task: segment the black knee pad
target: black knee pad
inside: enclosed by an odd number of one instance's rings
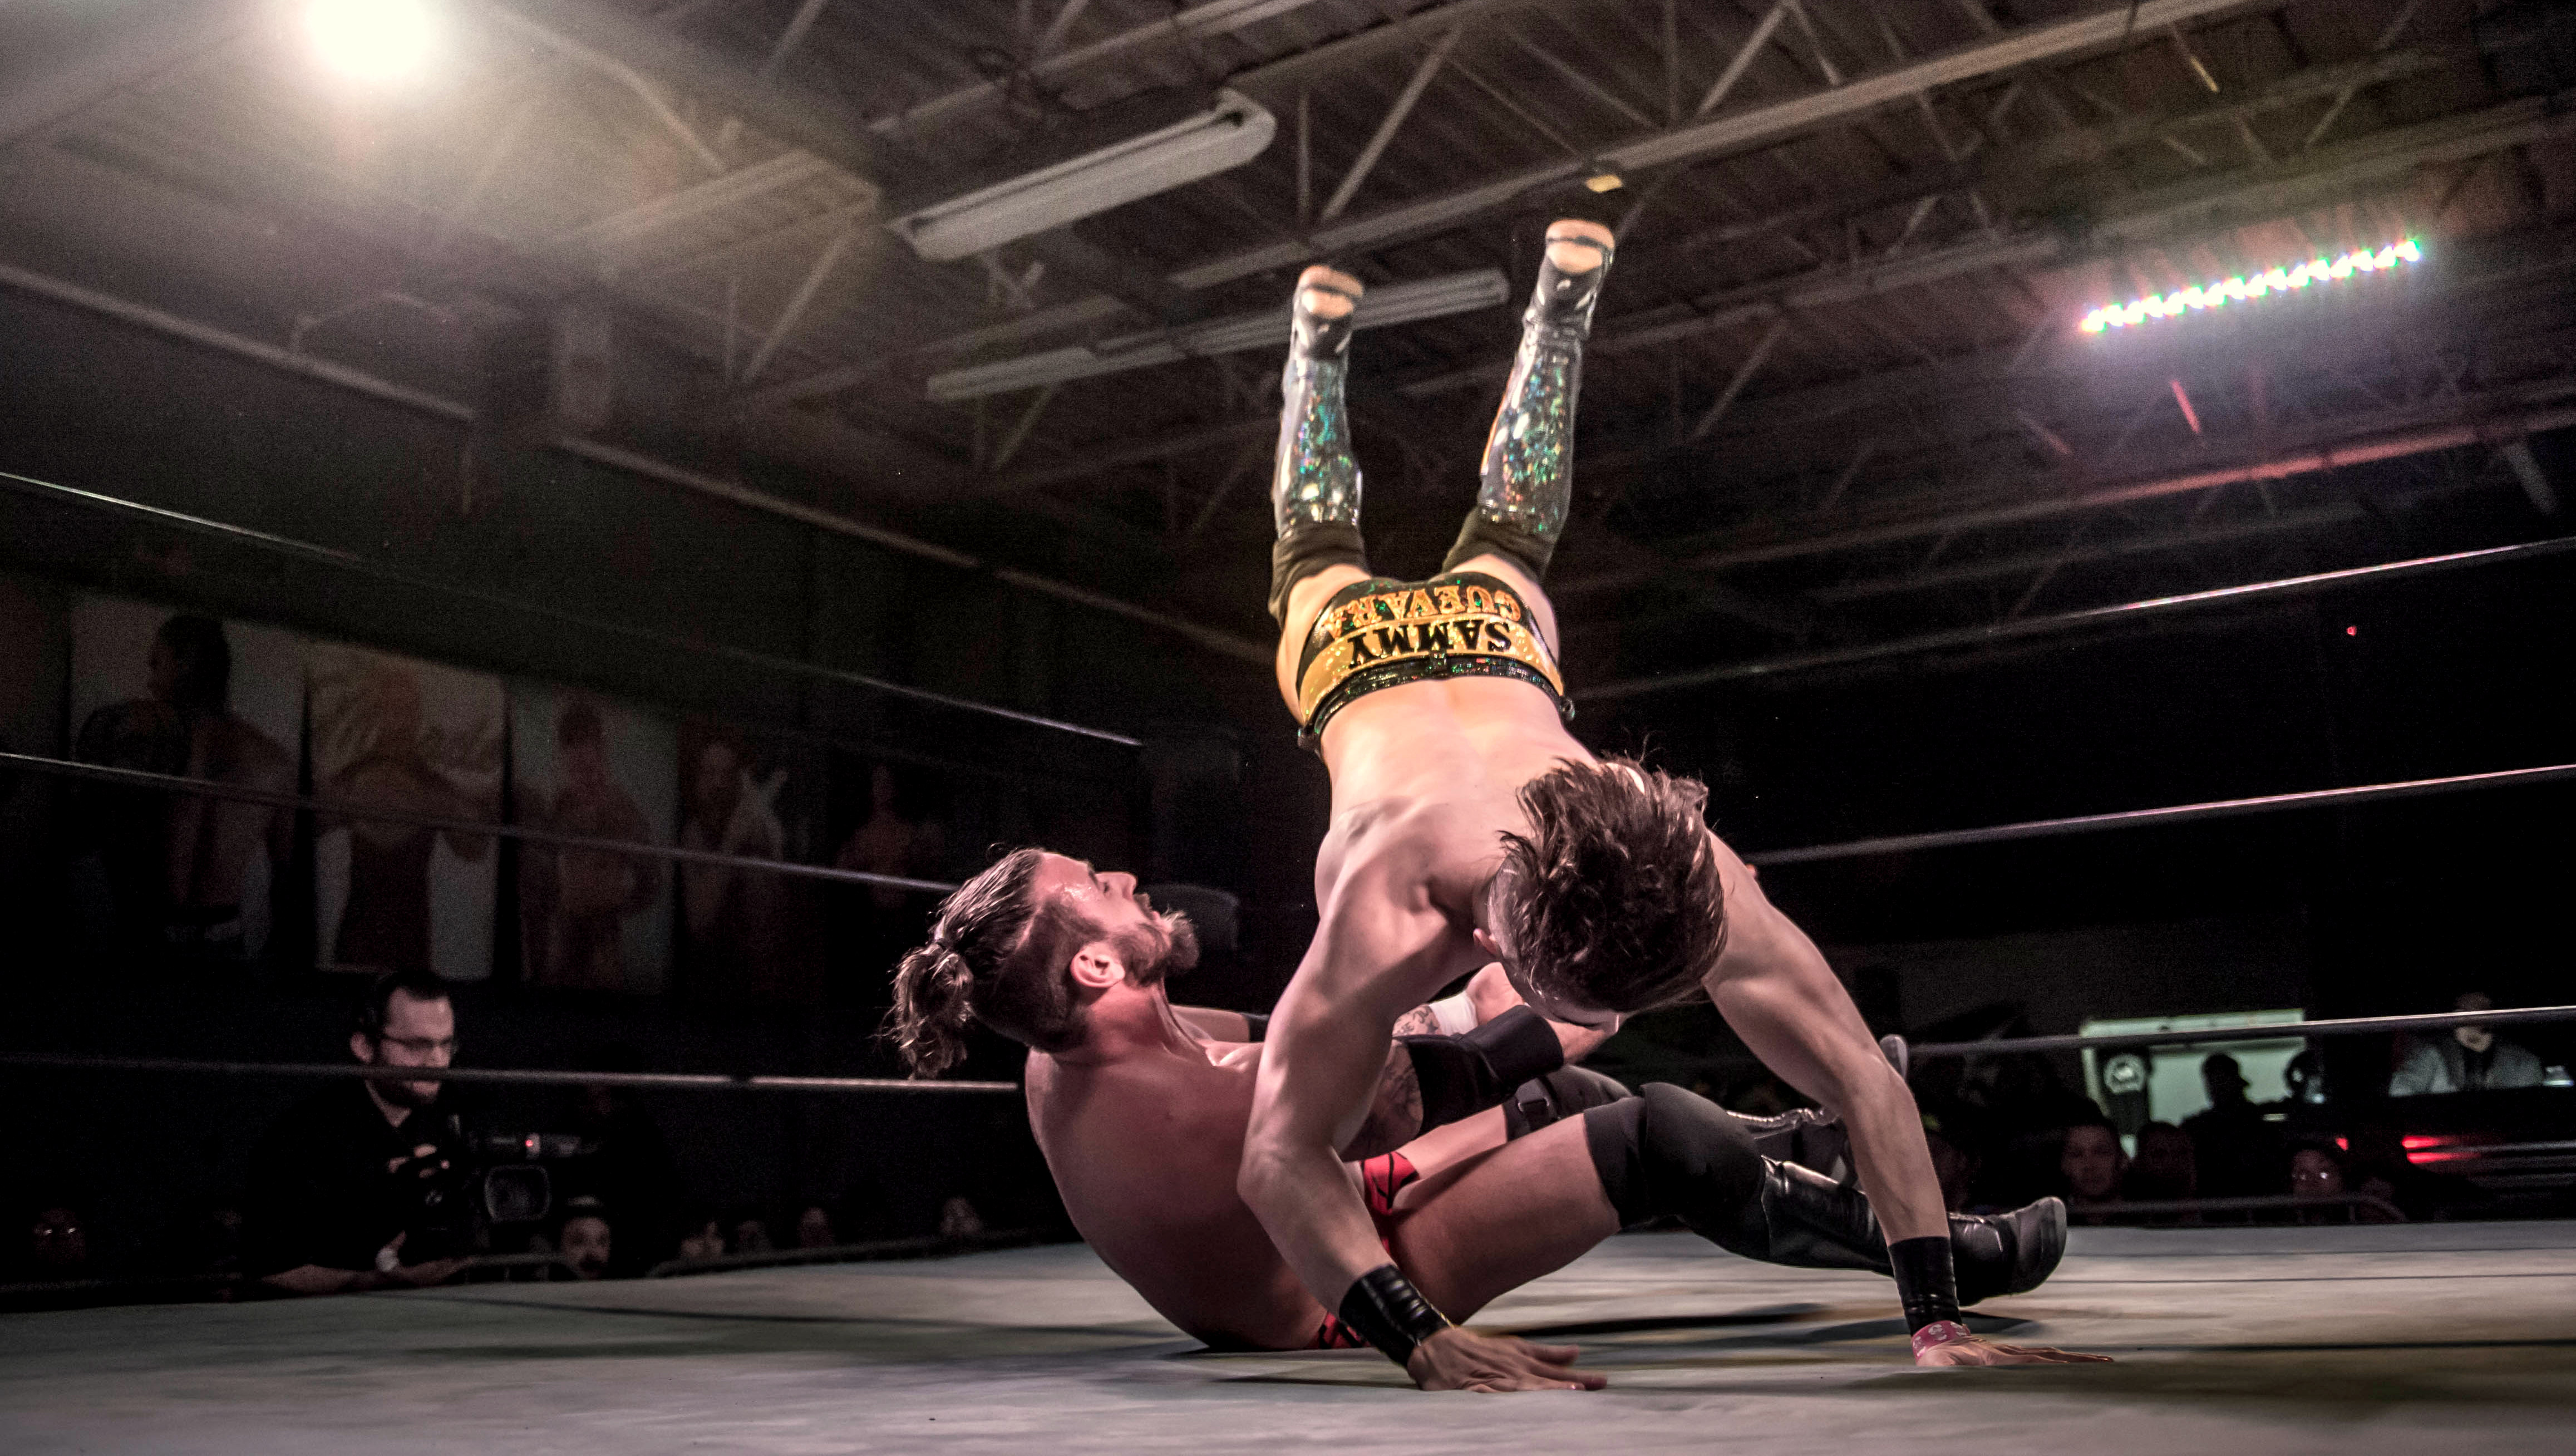
[[[1520,567],[1534,582],[1543,580],[1556,542],[1493,520],[1479,510],[1468,513],[1457,539],[1442,563],[1442,572],[1456,571],[1463,562],[1485,554],[1498,555]]]
[[[1357,526],[1333,521],[1301,523],[1275,539],[1272,555],[1273,575],[1268,605],[1273,618],[1284,627],[1289,595],[1296,583],[1331,566],[1344,563],[1368,571],[1364,540]]]
[[[1708,1100],[1671,1084],[1650,1083],[1635,1097],[1585,1112],[1587,1143],[1605,1194],[1625,1227],[1674,1215],[1699,1232],[1735,1229],[1746,1207],[1759,1199],[1764,1166],[1749,1137],[1731,1115]]]
[[[1606,1075],[1578,1066],[1565,1066],[1522,1084],[1503,1105],[1508,1137],[1515,1139],[1591,1109],[1636,1096],[1634,1090]]]

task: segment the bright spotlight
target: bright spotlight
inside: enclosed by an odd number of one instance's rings
[[[2355,250],[2329,260],[2321,257],[2286,268],[2280,267],[2140,299],[2124,305],[2105,305],[2088,312],[2078,326],[2085,333],[2101,333],[2108,329],[2135,326],[2151,318],[2159,319],[2263,298],[2270,294],[2304,289],[2315,283],[2347,281],[2355,274],[2389,270],[2422,260],[2423,252],[2417,240],[2410,238],[2375,249]]]
[[[443,18],[431,0],[307,0],[304,10],[306,31],[320,60],[333,71],[351,79],[372,84],[395,84],[417,79],[425,70],[443,35]]]

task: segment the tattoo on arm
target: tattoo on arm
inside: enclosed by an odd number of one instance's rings
[[[1423,1115],[1422,1096],[1410,1050],[1400,1042],[1391,1046],[1368,1117],[1339,1155],[1346,1160],[1364,1159],[1393,1151],[1421,1134]],[[1408,1034],[1400,1021],[1397,1033]]]
[[[1439,1033],[1441,1029],[1437,1013],[1426,1005],[1407,1012],[1397,1020],[1393,1028],[1393,1035],[1398,1036]]]

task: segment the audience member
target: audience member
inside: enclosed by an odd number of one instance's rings
[[[671,1255],[680,1233],[676,1210],[679,1177],[676,1162],[658,1125],[630,1091],[608,1084],[587,1084],[579,1088],[568,1118],[568,1129],[582,1139],[586,1152],[557,1166],[554,1183],[560,1197],[567,1199],[588,1196],[617,1212],[620,1275],[638,1274]],[[609,1072],[642,1071],[645,1061],[631,1046],[612,1045],[595,1049],[585,1058],[594,1069]]]
[[[2181,1130],[2190,1137],[2195,1151],[2198,1194],[2206,1199],[2276,1194],[2282,1185],[2285,1162],[2280,1134],[2246,1097],[2247,1082],[2235,1057],[2220,1052],[2203,1060],[2201,1073],[2211,1107],[2185,1120]]]
[[[2316,1105],[2328,1102],[2330,1093],[2323,1060],[2318,1048],[2312,1043],[2291,1059],[2283,1071],[2284,1087],[2288,1100],[2294,1103]]]
[[[942,1205],[938,1233],[943,1239],[966,1240],[980,1237],[986,1231],[984,1221],[972,1203],[962,1195],[948,1197]]]
[[[804,1209],[798,1220],[797,1229],[797,1246],[801,1249],[835,1248],[840,1242],[836,1234],[828,1211],[819,1205],[811,1205]]]
[[[2289,1193],[2300,1201],[2324,1201],[2353,1191],[2393,1204],[2395,1189],[2386,1179],[2374,1177],[2356,1181],[2351,1160],[2342,1149],[2331,1144],[2305,1143],[2292,1152],[2289,1168]],[[2299,1219],[2302,1223],[2385,1222],[2403,1218],[2389,1209],[2366,1204],[2300,1210]]]
[[[745,1214],[736,1218],[732,1225],[730,1252],[737,1255],[766,1253],[774,1251],[775,1246],[766,1223],[756,1215]]]
[[[613,1230],[606,1207],[596,1198],[581,1196],[567,1200],[555,1243],[564,1262],[574,1277],[587,1281],[609,1276],[614,1243]]]
[[[2455,1027],[2448,1036],[2430,1040],[2408,1038],[2387,1092],[2393,1097],[2540,1086],[2545,1076],[2540,1058],[2521,1045],[2498,1037],[2488,1026],[2471,1024]],[[2458,997],[2454,1009],[2465,1013],[2493,1010],[2492,998],[2473,990]]]
[[[2333,1198],[2345,1193],[2344,1172],[2340,1159],[2329,1149],[2311,1145],[2295,1149],[2290,1160],[2289,1191],[2293,1197],[2305,1200]]]
[[[75,1209],[67,1205],[55,1204],[37,1209],[31,1222],[27,1255],[29,1277],[36,1282],[68,1281],[88,1276],[88,1247],[83,1221]]]
[[[720,1220],[711,1213],[699,1212],[684,1221],[684,1232],[678,1244],[676,1257],[683,1260],[705,1260],[723,1257],[727,1252],[725,1234]]]
[[[2090,1221],[2085,1212],[2089,1207],[2116,1202],[2127,1160],[2112,1124],[2098,1117],[2066,1127],[2062,1138],[2059,1167],[2070,1211],[2078,1222]]]
[[[463,1145],[453,1119],[438,1105],[442,1083],[433,1076],[415,1080],[335,1081],[291,1109],[268,1130],[252,1154],[245,1225],[247,1271],[283,1293],[314,1294],[439,1284],[457,1273],[465,1251],[438,1205],[455,1203],[454,1174],[464,1161]],[[428,970],[390,971],[372,983],[347,1044],[360,1063],[436,1071],[449,1065],[457,1044],[455,1014],[445,985]]]
[[[244,1220],[241,1210],[232,1203],[219,1201],[202,1205],[190,1228],[185,1263],[187,1268],[202,1274],[238,1277],[243,1271],[242,1249]]]
[[[2122,1183],[2122,1197],[2137,1201],[2182,1200],[2197,1197],[2197,1170],[2192,1137],[2171,1123],[2149,1122],[2137,1133],[2136,1154]]]

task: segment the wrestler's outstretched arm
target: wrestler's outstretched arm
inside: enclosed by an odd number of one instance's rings
[[[1396,1020],[1452,975],[1449,922],[1425,899],[1417,875],[1401,872],[1402,854],[1354,852],[1328,894],[1319,930],[1270,1023],[1237,1189],[1318,1302],[1350,1322],[1362,1279],[1392,1266],[1338,1151],[1354,1139],[1378,1098]],[[1409,1375],[1424,1389],[1507,1390],[1598,1387],[1604,1380],[1572,1370],[1573,1348],[1535,1346],[1447,1327],[1423,1335],[1404,1360]]]
[[[1456,1033],[1490,1023],[1511,1010],[1526,1004],[1510,984],[1499,963],[1490,963],[1476,974],[1460,992],[1441,1001],[1416,1007],[1399,1018],[1393,1030],[1399,1035]],[[1170,1008],[1182,1023],[1210,1041],[1244,1043],[1263,1041],[1268,1015],[1173,1003]],[[1566,1063],[1580,1062],[1610,1036],[1609,1030],[1550,1021],[1550,1028],[1557,1034]]]
[[[1762,1062],[1803,1093],[1840,1115],[1864,1191],[1892,1248],[1903,1240],[1933,1238],[1946,1250],[1951,1230],[1915,1102],[1902,1076],[1889,1064],[1841,984],[1811,940],[1765,898],[1750,868],[1718,843],[1729,929],[1726,949],[1704,982],[1719,1011]],[[2094,1361],[2102,1357],[1992,1344],[1958,1329],[1963,1338],[1918,1349],[1917,1364],[1984,1365]]]

